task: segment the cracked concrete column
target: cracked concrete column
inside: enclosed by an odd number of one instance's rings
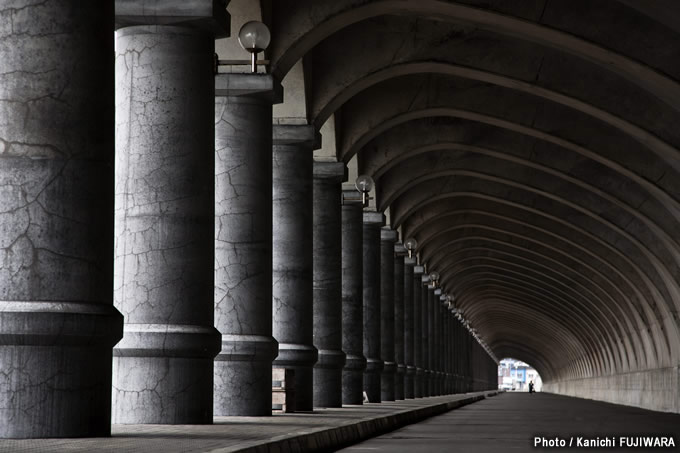
[[[424,267],[419,265],[414,265],[413,272],[413,294],[414,316],[414,327],[413,331],[414,345],[414,360],[416,368],[416,373],[414,383],[414,398],[421,398],[425,396],[425,374],[423,348],[423,309],[422,286],[423,288],[422,280],[424,272]]]
[[[384,365],[381,355],[381,258],[381,228],[384,224],[385,218],[383,214],[378,212],[364,212],[363,217],[363,324],[364,331],[363,346],[363,353],[367,360],[367,365],[364,375],[364,389],[367,394],[369,402],[381,402],[381,375]]]
[[[214,327],[214,192],[215,164],[214,107],[215,99],[213,66],[215,27],[223,35],[228,26],[226,15],[184,18],[197,21],[177,26],[156,24],[160,16],[180,14],[169,5],[150,7],[144,2],[117,1],[116,65],[116,178],[114,291],[115,303],[125,317],[124,338],[114,350],[113,373],[113,423],[193,424],[213,422],[213,359],[220,349],[220,334]]]
[[[0,219],[0,438],[92,437],[110,435],[111,381],[112,347],[122,336],[122,317],[112,305],[113,169],[114,150],[113,137],[114,100],[113,83],[113,1],[83,2],[73,0],[15,1],[0,5],[0,23],[4,24],[0,42]]]
[[[451,333],[451,323],[452,317],[448,302],[447,300],[444,305],[445,320],[444,324],[445,334],[444,332],[445,350],[444,360],[445,372],[445,380],[446,384],[445,389],[447,394],[453,393],[453,377],[451,369],[451,354],[452,350]]]
[[[248,416],[271,415],[272,362],[278,351],[278,346],[272,335],[272,275],[271,271],[272,247],[272,105],[282,101],[282,87],[270,74],[218,74],[215,78],[215,279],[214,295],[215,327],[221,332],[221,350],[214,362],[214,416]]]
[[[313,167],[313,298],[314,326],[313,331],[314,345],[318,350],[318,360],[314,367],[314,407],[342,407],[342,370],[345,363],[345,354],[342,350],[342,300],[341,201],[341,183],[346,180],[346,165],[340,162],[314,162]]]
[[[441,369],[440,365],[441,351],[441,346],[440,337],[441,333],[440,318],[440,301],[441,289],[432,289],[432,299],[431,305],[432,313],[431,351],[432,358],[432,362],[431,366],[433,371],[433,395],[437,396],[441,395]]]
[[[394,295],[394,246],[399,234],[387,227],[381,229],[380,254],[380,325],[381,351],[380,356],[384,364],[381,376],[381,401],[395,401],[395,381],[397,365],[395,359],[395,318]]]
[[[366,367],[366,359],[363,354],[363,296],[362,292],[363,284],[363,208],[361,202],[361,197],[357,190],[343,190],[343,199],[341,211],[342,225],[342,236],[341,240],[342,256],[342,348],[346,355],[346,359],[342,375],[342,404],[363,404],[363,374]]]
[[[404,357],[404,256],[407,252],[402,243],[397,243],[394,247],[394,328],[394,339],[395,361],[397,365],[397,373],[395,377],[395,399],[400,400],[404,399],[404,387],[406,372],[406,367]]]
[[[404,302],[404,362],[406,366],[406,372],[404,382],[404,397],[410,399],[415,397],[415,388],[416,366],[414,355],[414,323],[415,319],[414,306],[414,267],[416,263],[415,258],[404,257],[403,286]]]
[[[429,276],[424,274],[421,283],[421,331],[422,345],[421,343],[423,366],[423,397],[432,396],[432,378],[431,359],[430,355],[431,347],[430,343],[431,337],[430,312],[429,283],[430,281]]]
[[[313,126],[299,125],[274,125],[273,130],[273,255],[272,263],[273,277],[272,299],[273,303],[273,336],[279,343],[279,353],[273,366],[293,369],[295,374],[295,406],[297,411],[311,411],[313,407],[313,367],[318,357],[317,349],[313,345],[313,243],[312,199],[313,151],[320,144],[320,138]]]
[[[436,335],[435,310],[436,306],[434,300],[434,288],[428,286],[427,295],[428,317],[428,338],[427,349],[429,369],[428,382],[429,396],[437,396],[437,391],[436,387],[437,383],[436,358]]]

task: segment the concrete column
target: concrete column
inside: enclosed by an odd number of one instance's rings
[[[414,321],[415,317],[414,308],[414,274],[415,258],[404,258],[404,272],[403,276],[404,284],[403,288],[404,298],[404,362],[406,366],[406,373],[404,381],[404,397],[410,399],[415,397],[415,384],[416,370],[414,354]]]
[[[407,252],[402,243],[396,243],[394,249],[394,294],[393,298],[394,302],[394,340],[395,360],[397,364],[397,373],[395,377],[395,399],[400,400],[404,399],[404,388],[406,373],[406,366],[404,356],[405,349],[404,348],[404,256]]]
[[[414,383],[414,398],[422,398],[425,394],[425,365],[423,351],[423,297],[422,299],[423,287],[422,281],[424,270],[424,266],[415,265],[413,269],[413,293],[414,315],[414,360],[416,368],[416,373]]]
[[[113,141],[114,95],[113,88],[113,1],[83,3],[75,0],[17,1],[3,3],[2,12],[3,33],[0,38],[0,140],[2,144],[0,160],[0,438],[24,438],[102,436],[110,435],[111,381],[111,349],[122,336],[122,317],[112,305],[113,169],[114,150]]]
[[[440,320],[441,322],[440,301],[441,289],[434,289],[432,297],[433,326],[432,339],[432,348],[433,362],[432,366],[434,373],[434,395],[436,396],[441,395],[441,369],[440,365],[441,351],[441,340],[440,342],[441,329]]]
[[[274,362],[274,366],[292,369],[295,374],[295,408],[300,411],[311,411],[313,406],[313,366],[317,360],[317,350],[313,345],[313,288],[312,199],[313,149],[317,148],[320,141],[312,126],[284,126],[276,125],[273,129],[273,254],[272,264],[273,274],[273,334],[279,345],[279,354]]]
[[[429,276],[423,274],[421,284],[421,343],[423,366],[423,397],[431,396],[432,392],[430,352],[430,336],[431,328],[429,320],[430,315],[429,304]]]
[[[364,375],[364,389],[367,394],[369,402],[381,402],[381,375],[384,365],[381,355],[381,275],[380,267],[381,263],[381,228],[384,224],[384,214],[376,212],[364,212],[363,217],[363,324],[364,331],[363,346],[363,353],[367,360],[367,365]]]
[[[363,208],[357,190],[343,191],[343,201],[341,214],[342,220],[342,330],[342,348],[346,355],[346,359],[342,375],[342,404],[363,404],[363,375],[366,368],[366,359],[363,354],[363,296],[362,292],[363,266]]]
[[[434,289],[428,284],[426,298],[427,296],[427,322],[426,339],[427,343],[426,350],[428,365],[428,396],[436,396],[436,378],[435,349],[436,345],[435,340],[436,336],[435,325],[435,318]]]
[[[346,178],[346,168],[343,163],[333,162],[314,162],[313,171],[313,329],[314,346],[318,349],[318,360],[314,368],[313,386],[314,390],[313,401],[315,407],[342,407],[342,370],[345,363],[345,354],[342,350],[341,225],[341,184]]]
[[[157,25],[158,18],[176,12],[166,5],[150,6],[145,3],[120,0],[117,4],[116,63],[116,178],[114,290],[115,303],[125,317],[124,338],[114,350],[113,373],[113,422],[118,423],[188,424],[213,422],[213,359],[220,350],[220,334],[214,327],[214,180],[215,176],[214,79],[213,64],[215,29],[227,30],[227,15],[219,17],[187,18],[182,26]]]
[[[272,246],[272,211],[271,207],[272,181],[272,104],[282,101],[282,86],[269,75],[233,74],[218,74],[215,78],[215,278],[214,295],[215,325],[221,334],[221,351],[214,362],[214,416],[254,416],[271,414],[271,365],[279,347],[272,336],[272,276],[271,272]]]
[[[453,383],[452,360],[452,340],[451,336],[452,330],[452,315],[447,303],[445,310],[445,338],[446,350],[445,357],[446,379],[446,394],[453,394]]]
[[[381,230],[381,255],[380,270],[381,274],[380,297],[380,313],[381,357],[384,362],[384,366],[381,376],[381,401],[395,401],[395,385],[396,369],[394,335],[395,331],[394,282],[394,246],[398,236],[397,232],[386,227]]]

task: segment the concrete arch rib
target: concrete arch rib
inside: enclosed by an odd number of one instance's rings
[[[582,339],[575,337],[572,332],[562,324],[543,313],[531,309],[522,304],[516,297],[490,296],[484,302],[466,309],[466,318],[471,320],[472,324],[490,343],[500,336],[498,332],[505,332],[501,337],[507,340],[511,339],[522,331],[532,331],[534,326],[539,326],[545,330],[543,343],[535,349],[542,351],[544,356],[551,356],[551,363],[564,366],[565,362],[573,362],[590,353]],[[499,317],[505,318],[507,316],[513,316],[519,318],[514,324],[504,325]],[[545,348],[544,344],[551,345]]]
[[[273,4],[275,9],[273,17],[292,18],[287,24],[275,24],[274,30],[286,30],[274,40],[275,46],[271,49],[272,72],[280,79],[303,57],[321,41],[332,34],[351,24],[373,17],[384,15],[414,15],[433,18],[444,21],[468,23],[482,29],[490,30],[513,39],[520,39],[541,44],[571,54],[614,72],[646,90],[677,110],[680,105],[680,87],[676,81],[646,65],[574,35],[518,18],[464,5],[438,0],[421,0],[417,2],[398,0],[337,0],[331,4],[305,0],[285,1],[279,0]]]
[[[636,296],[632,309],[635,319],[643,318],[638,330],[643,346],[644,354],[640,354],[652,367],[652,358],[656,358],[656,351],[664,349],[654,345],[665,340],[659,334],[652,338],[647,331],[647,326],[660,324],[664,322],[652,308],[653,303],[664,303],[656,288],[639,267],[640,263],[632,261],[625,256],[610,252],[609,246],[601,242],[599,237],[591,238],[582,235],[577,231],[562,230],[562,224],[549,222],[544,225],[533,225],[525,221],[530,217],[530,213],[513,210],[508,213],[504,212],[504,204],[498,203],[482,206],[483,198],[452,198],[427,215],[422,215],[436,205],[426,206],[412,217],[412,226],[406,225],[403,229],[407,236],[414,236],[422,242],[436,241],[436,235],[455,228],[459,225],[472,222],[479,231],[475,231],[471,234],[484,234],[501,233],[517,242],[517,237],[527,241],[526,248],[535,248],[538,243],[548,248],[548,244],[554,244],[550,249],[558,251],[558,256],[568,256],[581,262],[592,262],[592,268],[600,268],[612,279],[616,278],[616,286],[626,289]],[[673,345],[673,329],[668,332],[668,342]],[[460,216],[470,211],[476,215],[472,218]],[[649,295],[641,294],[640,288],[648,287]],[[489,211],[480,211],[484,207]],[[585,267],[587,273],[591,268]],[[455,218],[449,221],[450,216]]]
[[[401,207],[397,206],[393,213],[395,224],[401,224],[404,219],[409,217],[420,218],[419,224],[428,220],[419,213],[424,212],[434,206],[441,204],[436,212],[445,212],[456,209],[456,200],[467,199],[477,200],[477,202],[491,202],[503,208],[507,208],[517,212],[516,217],[542,219],[546,222],[543,231],[558,230],[560,235],[551,235],[562,242],[566,241],[575,244],[580,241],[591,244],[599,251],[598,256],[609,256],[608,261],[614,259],[629,267],[626,271],[618,271],[627,276],[631,271],[642,280],[652,296],[652,300],[640,299],[641,306],[650,321],[649,332],[644,330],[640,332],[646,352],[656,351],[654,355],[660,358],[659,365],[663,365],[676,358],[678,353],[677,330],[673,317],[668,315],[667,301],[661,296],[659,290],[637,263],[613,246],[605,242],[598,236],[575,226],[565,221],[561,218],[527,206],[504,199],[480,193],[466,193],[451,193],[419,200],[414,206],[408,213],[404,212]],[[404,230],[407,235],[411,234],[414,229],[413,224]],[[436,217],[436,213],[427,217]],[[650,307],[650,302],[655,304]],[[660,310],[657,314],[654,310]],[[534,228],[538,227],[529,225]]]
[[[384,81],[397,77],[416,74],[440,74],[473,80],[515,90],[543,99],[548,100],[583,113],[616,129],[630,136],[641,145],[652,151],[676,171],[680,171],[680,150],[647,130],[623,118],[582,100],[521,80],[472,68],[451,64],[435,62],[415,62],[396,65],[372,73],[350,84],[336,94],[324,105],[318,108],[318,113],[313,113],[312,121],[319,129],[330,116],[349,100],[363,91]]]
[[[602,366],[603,360],[600,347],[604,347],[597,340],[596,330],[588,323],[583,323],[571,316],[567,310],[560,306],[550,307],[541,302],[546,300],[543,294],[531,288],[526,289],[518,284],[502,279],[497,275],[492,278],[479,273],[467,283],[470,287],[469,291],[464,285],[459,288],[463,290],[459,307],[465,310],[466,317],[470,317],[474,326],[478,326],[478,322],[486,317],[488,299],[502,300],[513,304],[517,307],[500,307],[507,311],[518,313],[529,313],[528,318],[539,316],[548,320],[561,329],[565,328],[577,338],[580,352],[574,355],[574,359],[584,355],[596,357],[597,368]],[[483,335],[493,335],[493,331],[489,331],[479,328]]]
[[[349,126],[354,126],[358,129],[346,132],[346,136],[358,138],[344,146],[341,156],[342,160],[346,162],[359,152],[372,140],[389,130],[403,125],[411,121],[425,118],[444,117],[461,118],[509,130],[538,139],[568,150],[605,166],[633,182],[642,188],[660,203],[676,221],[680,221],[680,203],[660,187],[620,164],[605,158],[593,151],[554,135],[526,126],[508,121],[503,119],[468,111],[451,108],[440,107],[436,108],[428,108],[415,111],[399,112],[389,111],[373,112],[379,116],[368,121],[363,121],[359,124],[355,123]]]
[[[483,264],[517,272],[527,278],[535,275],[535,279],[543,284],[547,290],[551,291],[549,300],[555,300],[557,294],[578,291],[570,296],[569,306],[573,311],[573,315],[580,314],[579,319],[588,320],[598,325],[596,331],[609,333],[607,338],[608,346],[614,353],[614,369],[618,372],[631,370],[628,360],[629,353],[622,347],[622,341],[616,341],[626,337],[621,320],[611,314],[611,310],[600,306],[601,298],[590,291],[586,286],[579,283],[572,278],[554,273],[551,269],[514,256],[497,257],[498,253],[480,253],[479,249],[470,248],[450,255],[447,260],[440,267],[434,268],[453,276],[462,266]],[[570,287],[571,282],[574,286]]]
[[[544,207],[552,207],[551,212],[556,212],[555,216],[570,212],[570,210],[590,219],[605,231],[611,231],[618,237],[626,240],[644,256],[653,266],[666,283],[666,287],[672,298],[666,308],[665,315],[676,312],[680,303],[680,298],[676,297],[679,293],[678,283],[673,279],[671,271],[648,248],[635,237],[618,226],[604,219],[598,215],[570,201],[541,190],[501,178],[476,172],[460,171],[446,172],[446,176],[465,176],[478,180],[482,180],[489,184],[493,183],[508,187],[510,189],[519,189],[531,195],[527,199],[536,205],[539,196],[551,201]],[[400,197],[404,200],[413,199],[410,209],[415,209],[432,194],[451,189],[446,186],[448,180],[442,182],[435,180],[439,177],[436,173],[411,180],[407,185],[403,186],[401,194],[415,194],[415,190],[409,193],[408,189],[418,186],[421,190],[420,199],[415,200],[416,194],[408,197]],[[395,225],[399,225],[404,217],[408,215],[408,210],[403,214],[394,216]],[[424,191],[424,181],[432,181],[432,190]],[[612,240],[612,243],[616,243],[618,240]]]
[[[610,372],[621,369],[621,363],[615,340],[616,334],[610,320],[605,318],[599,313],[593,313],[591,308],[594,304],[579,303],[579,295],[572,292],[565,286],[554,280],[545,281],[544,276],[536,273],[526,267],[514,266],[509,263],[495,262],[488,260],[478,260],[471,264],[466,262],[466,267],[462,269],[463,263],[455,264],[440,270],[442,273],[447,272],[456,274],[457,281],[454,290],[462,294],[465,290],[466,278],[475,279],[479,274],[502,276],[503,279],[510,280],[523,287],[531,287],[545,293],[544,304],[554,300],[556,306],[559,302],[581,314],[578,318],[581,322],[591,324],[592,328],[591,338],[595,339],[595,343],[600,345],[600,350],[605,351],[604,367]],[[593,315],[592,319],[589,315]]]
[[[560,186],[570,185],[586,192],[589,196],[601,198],[604,204],[610,204],[616,209],[620,209],[631,217],[639,220],[641,224],[645,225],[659,241],[663,243],[665,248],[675,251],[674,255],[680,257],[680,237],[674,237],[664,230],[654,221],[634,207],[612,195],[586,182],[539,164],[502,153],[471,146],[453,146],[449,148],[441,148],[447,145],[442,143],[433,150],[431,146],[427,151],[417,150],[408,153],[410,158],[396,159],[388,164],[390,171],[383,171],[380,177],[375,178],[379,189],[380,209],[384,210],[403,193],[424,180],[452,175],[464,168],[476,168],[480,166],[491,169],[502,168],[503,172],[512,175],[517,165],[520,169],[515,173],[537,185],[539,178],[532,178],[527,172],[532,171],[546,175],[547,179],[561,181]],[[465,155],[467,153],[486,157],[473,163],[461,162]],[[412,179],[408,186],[403,184],[403,174],[409,174]],[[515,177],[515,181],[519,181],[520,177]],[[416,175],[424,175],[420,179]]]
[[[459,227],[460,223],[451,221],[459,219],[473,225],[477,229],[489,232],[499,232],[510,237],[519,238],[532,244],[539,245],[547,250],[552,250],[563,260],[573,260],[583,266],[590,275],[600,275],[604,281],[610,282],[616,292],[626,290],[635,296],[635,300],[642,308],[641,312],[630,308],[640,328],[653,322],[654,316],[648,297],[641,292],[640,287],[648,288],[651,300],[660,300],[660,296],[651,282],[635,262],[627,260],[631,270],[619,269],[619,265],[612,260],[616,255],[594,253],[591,247],[587,247],[587,238],[573,240],[569,237],[557,234],[550,228],[544,228],[500,213],[491,206],[489,211],[483,211],[473,200],[474,210],[455,202],[450,206],[442,206],[442,213],[432,215],[426,218],[418,218],[414,215],[409,223],[404,224],[405,235],[421,239],[421,243],[435,239],[438,233],[444,234]],[[472,224],[467,215],[475,216]],[[640,279],[632,280],[632,276],[636,276]],[[487,223],[479,223],[487,218]],[[625,296],[626,301],[632,299]]]
[[[597,312],[606,319],[610,320],[616,325],[615,334],[620,338],[631,338],[637,347],[637,353],[633,350],[630,354],[626,353],[624,363],[635,362],[641,350],[637,334],[638,326],[641,322],[635,323],[635,319],[631,320],[631,311],[629,306],[622,307],[618,300],[613,297],[601,286],[556,260],[536,252],[482,236],[465,237],[448,242],[441,240],[437,255],[427,259],[428,265],[433,269],[447,269],[452,266],[452,262],[465,259],[471,259],[470,254],[478,254],[487,258],[503,257],[507,262],[520,263],[541,269],[548,274],[555,272],[562,281],[573,282],[575,288],[582,288],[581,294],[588,306],[598,301],[602,301],[601,309],[597,306],[587,310]],[[441,284],[445,285],[448,280],[454,279],[456,275],[443,275]]]
[[[428,236],[427,244],[433,243],[432,248],[438,250],[438,256],[428,257],[427,249],[423,253],[432,269],[438,269],[447,262],[443,258],[451,258],[455,252],[468,246],[472,248],[480,247],[484,250],[493,251],[492,246],[496,247],[500,250],[511,250],[522,256],[527,256],[546,261],[566,272],[571,272],[577,275],[594,275],[600,277],[601,282],[591,277],[586,277],[595,288],[602,294],[613,301],[616,307],[611,309],[621,310],[622,315],[614,314],[612,319],[622,322],[626,325],[619,328],[624,331],[623,339],[629,339],[630,345],[627,362],[631,364],[631,368],[636,368],[639,360],[647,358],[652,359],[655,355],[654,351],[647,351],[646,355],[638,333],[645,328],[647,321],[643,319],[633,305],[633,301],[612,281],[603,273],[587,264],[574,259],[562,251],[528,237],[518,235],[484,225],[465,223],[454,226],[442,225],[440,237],[450,234],[456,234],[458,230],[466,231],[469,227],[475,231],[452,240],[440,240],[436,237]],[[526,242],[529,246],[519,245],[498,238],[498,231],[504,236]],[[455,279],[455,275],[442,275],[442,285],[446,286],[448,282]],[[626,281],[625,288],[631,288],[630,282]],[[554,257],[545,252],[554,252]],[[576,261],[580,266],[572,266]],[[587,272],[579,272],[583,268]]]

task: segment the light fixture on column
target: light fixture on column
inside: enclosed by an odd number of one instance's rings
[[[243,25],[239,31],[238,38],[240,45],[247,51],[251,53],[251,73],[257,73],[257,54],[264,51],[269,46],[271,38],[270,32],[267,26],[261,22],[257,21],[250,21]]]
[[[368,207],[369,202],[371,198],[369,195],[374,186],[374,181],[370,176],[366,175],[361,175],[357,177],[355,182],[355,186],[358,191],[362,193],[362,202],[364,207]]]
[[[404,243],[405,248],[407,249],[409,258],[412,258],[413,253],[417,247],[418,243],[416,239],[411,237],[407,239]]]
[[[433,288],[437,288],[438,286],[438,281],[440,277],[440,275],[438,272],[434,271],[429,274],[429,275],[431,283]]]

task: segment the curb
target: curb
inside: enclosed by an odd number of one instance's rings
[[[228,452],[251,453],[281,453],[331,451],[351,445],[423,420],[484,399],[495,395],[499,392],[492,391],[472,395],[456,400],[413,409],[408,409],[385,416],[349,422],[345,424],[331,428],[322,428],[304,433],[296,433],[279,436],[257,444],[240,448],[236,447],[214,450],[213,453]]]

